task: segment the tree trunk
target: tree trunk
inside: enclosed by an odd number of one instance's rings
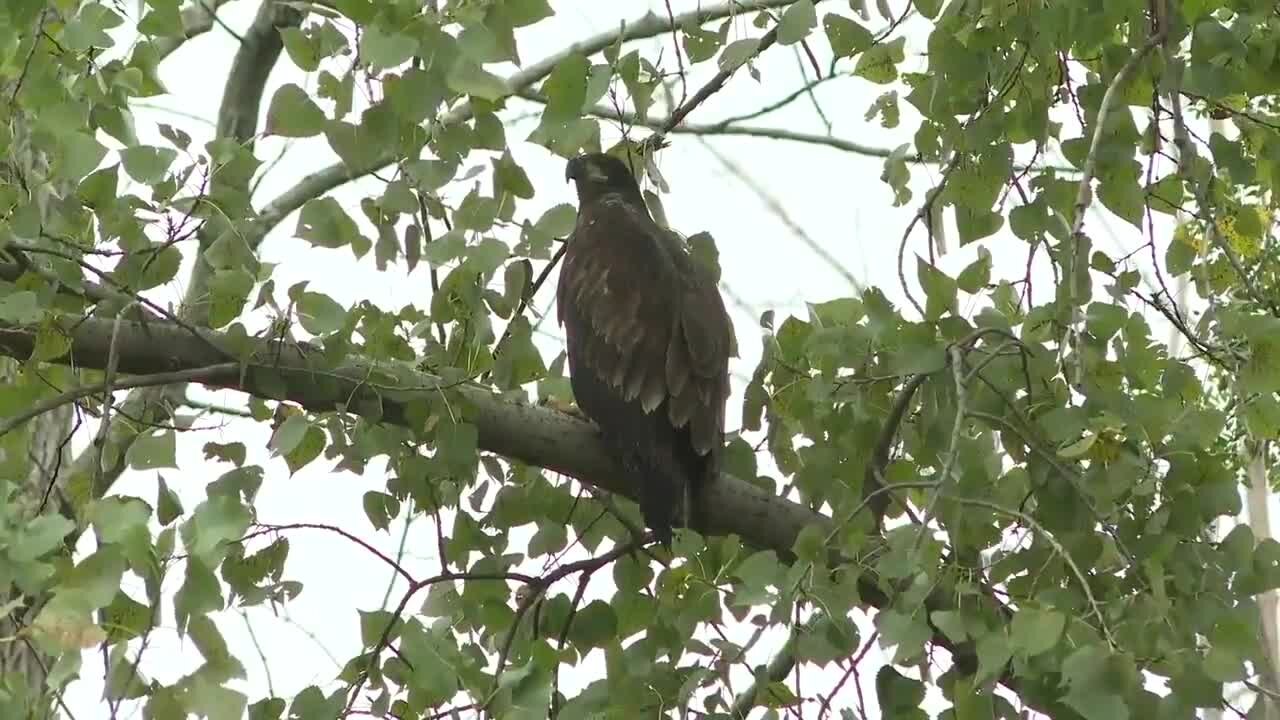
[[[63,406],[52,412],[44,414],[0,439],[0,465],[7,470],[0,479],[13,482],[13,490],[9,506],[0,508],[0,517],[16,525],[30,521],[39,514],[63,511],[63,496],[60,484],[71,461],[69,442],[75,406]],[[22,597],[23,603],[0,620],[0,680],[0,715],[7,717],[52,718],[53,698],[46,695],[45,679],[51,660],[23,637],[24,630],[39,609],[39,600]],[[47,216],[49,201],[74,190],[72,186],[27,182],[32,178],[48,176],[48,157],[30,142],[35,120],[24,113],[20,103],[12,103],[6,119],[13,136],[8,152],[0,159],[0,185],[27,189],[26,200],[36,205],[42,224]],[[20,382],[21,363],[0,357],[0,387]],[[0,96],[7,100],[14,98],[18,80],[0,84]],[[0,593],[0,606],[20,599],[16,588],[11,586]],[[41,48],[29,49],[24,41],[22,52],[39,52]],[[40,20],[27,37],[34,37]]]

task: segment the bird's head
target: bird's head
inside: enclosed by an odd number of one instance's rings
[[[629,199],[639,198],[643,207],[643,201],[636,178],[623,160],[613,155],[602,153],[588,153],[571,158],[566,165],[566,180],[571,180],[575,182],[580,204],[613,193],[620,194]]]

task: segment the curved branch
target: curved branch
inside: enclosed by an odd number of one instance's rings
[[[663,17],[650,13],[633,22],[623,23],[619,29],[603,32],[572,44],[557,53],[530,65],[506,79],[506,95],[518,95],[549,75],[562,60],[574,54],[593,55],[619,43],[654,37],[689,23],[699,24],[748,11],[784,7],[793,4],[796,0],[730,0],[670,17]],[[340,161],[309,175],[260,209],[257,235],[259,240],[291,213],[311,199],[350,181],[372,173],[393,163],[397,158],[388,154],[379,156],[357,167],[349,167]],[[469,101],[460,104],[440,117],[437,121],[446,124],[461,122],[472,117],[472,107]],[[691,110],[696,104],[692,98],[688,105]]]

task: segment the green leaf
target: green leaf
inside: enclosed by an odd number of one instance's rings
[[[942,4],[942,0],[913,0],[913,6],[920,15],[931,20],[935,19],[941,8]]]
[[[881,43],[870,47],[860,56],[854,70],[855,75],[877,84],[889,84],[898,78],[897,65],[905,60],[905,37],[900,36],[891,41]]]
[[[215,270],[209,284],[209,325],[215,329],[223,327],[239,316],[246,303],[255,283],[253,275],[243,268]]]
[[[164,478],[158,477],[157,518],[162,525],[166,526],[183,514],[183,507],[177,494],[169,488]]]
[[[151,628],[152,609],[134,600],[122,592],[117,592],[114,598],[102,611],[102,625],[107,634],[106,643],[111,644],[131,640],[141,636]]]
[[[9,292],[0,298],[0,321],[21,325],[37,323],[44,315],[44,310],[39,306],[36,293],[28,291]]]
[[[778,25],[777,42],[781,45],[791,45],[803,40],[816,25],[816,14],[813,0],[799,0],[787,8],[783,13]]]
[[[552,684],[550,674],[534,665],[532,659],[526,665],[504,674],[501,687],[510,690],[510,709],[501,716],[515,720],[540,720],[547,716],[551,703]]]
[[[930,618],[933,624],[939,628],[953,643],[961,643],[968,639],[968,635],[963,616],[960,612],[940,610],[931,613]]]
[[[754,553],[746,558],[734,571],[734,575],[740,578],[748,586],[761,588],[767,585],[776,584],[780,575],[781,569],[775,550],[768,550]]]
[[[691,24],[684,27],[681,35],[683,47],[690,63],[695,64],[709,60],[714,56],[724,40],[717,34]]]
[[[352,244],[358,240],[363,240],[355,223],[338,202],[331,197],[308,200],[300,212],[296,232],[297,236],[318,247],[337,248]]]
[[[991,280],[992,258],[991,253],[984,247],[978,247],[978,259],[965,268],[956,279],[958,287],[968,293],[977,294],[987,287]]]
[[[916,711],[925,698],[925,686],[920,681],[903,675],[890,665],[881,666],[877,673],[875,686],[877,698],[886,717],[903,717],[902,712]]]
[[[554,15],[554,11],[546,0],[505,0],[503,6],[509,20],[514,28],[524,27],[535,24]]]
[[[588,74],[591,70],[591,64],[583,54],[574,53],[558,62],[542,86],[542,92],[547,101],[543,115],[561,119],[577,118],[581,112],[586,99]]]
[[[473,61],[464,57],[460,56],[449,71],[446,78],[447,86],[455,92],[494,102],[508,95],[510,91],[505,81],[501,78],[486,71]]]
[[[63,29],[63,48],[78,53],[87,51],[93,48],[109,48],[115,45],[107,30],[119,26],[123,21],[121,17],[105,5],[94,3],[82,6],[77,14],[68,21]]]
[[[276,455],[282,455],[291,451],[302,441],[309,423],[305,415],[301,413],[293,413],[273,432],[267,447]]]
[[[305,291],[297,294],[296,302],[299,320],[304,329],[315,335],[323,335],[338,331],[345,326],[347,319],[347,312],[341,305],[326,295],[317,292]]]
[[[1146,186],[1146,199],[1152,210],[1172,215],[1176,215],[1181,209],[1185,193],[1182,177],[1175,173],[1171,173],[1158,181]]]
[[[126,459],[130,467],[137,470],[144,470],[166,468],[177,468],[176,459],[176,442],[175,433],[169,429],[139,436],[130,446],[126,452]]]
[[[917,267],[918,280],[926,294],[926,304],[925,313],[926,319],[935,320],[948,313],[955,314],[957,306],[957,282],[922,258],[918,258]]]
[[[106,154],[107,148],[101,144],[90,134],[82,132],[70,132],[58,136],[59,152],[55,166],[55,177],[69,181],[79,181],[97,168]]]
[[[392,495],[374,491],[368,491],[363,495],[362,504],[366,515],[375,529],[388,531],[390,520],[398,515],[400,510],[400,501]]]
[[[246,695],[196,675],[191,683],[188,702],[190,709],[197,714],[210,720],[241,720],[247,704]]]
[[[151,146],[137,146],[122,150],[120,154],[123,167],[127,174],[137,182],[149,185],[153,185],[163,180],[169,167],[177,157],[177,151],[171,148],[167,148]]]
[[[931,638],[931,632],[923,613],[904,614],[895,609],[886,609],[877,614],[875,623],[882,636],[881,644],[884,646],[897,645],[892,661],[897,664],[909,663],[920,657],[925,643]]]
[[[290,58],[298,68],[306,72],[314,72],[319,69],[320,61],[320,54],[318,43],[307,33],[297,27],[284,27],[278,29],[286,51]]]
[[[609,643],[616,640],[617,632],[617,619],[613,609],[609,604],[600,600],[595,600],[579,610],[573,618],[570,633],[570,640],[581,649],[596,647],[604,647]]]
[[[823,21],[824,29],[833,53],[838,57],[850,57],[863,51],[872,45],[874,38],[871,33],[855,21],[846,17],[833,13],[825,16]]]
[[[304,89],[294,84],[288,83],[278,88],[272,98],[267,115],[265,133],[274,135],[296,138],[316,136],[324,131],[326,122],[325,114],[311,99]]]
[[[218,495],[208,498],[196,507],[189,519],[182,524],[181,533],[184,544],[191,555],[203,558],[209,558],[227,543],[237,541],[243,536],[251,521],[251,512],[236,496]]]
[[[9,559],[18,563],[26,563],[39,559],[59,546],[64,538],[74,529],[76,524],[59,514],[43,514],[23,526],[12,538],[6,551]]]
[[[910,171],[906,163],[907,154],[910,150],[911,146],[905,143],[896,147],[885,159],[880,179],[891,187],[894,192],[894,207],[901,206],[909,202],[912,196],[912,192],[908,185],[910,178]]]
[[[392,68],[407,62],[418,48],[418,43],[410,36],[395,32],[389,33],[375,23],[363,28],[363,32],[360,36],[359,55],[364,64],[375,70]]]
[[[54,601],[66,600],[79,610],[91,612],[109,604],[118,591],[121,579],[126,568],[125,561],[117,547],[109,546],[100,549],[77,564],[69,571]]]
[[[433,705],[450,699],[458,689],[457,673],[451,662],[457,651],[449,640],[433,631],[427,631],[416,621],[405,622],[400,634],[400,650],[411,664],[413,686],[416,692],[421,693],[426,702]]]
[[[121,496],[113,496],[94,501],[88,508],[88,518],[101,541],[108,543],[119,543],[126,542],[132,537],[137,537],[139,532],[149,541],[147,526],[151,513],[151,508],[140,499]]]
[[[323,429],[309,424],[300,442],[295,445],[293,449],[283,455],[292,475],[318,457],[325,447],[327,442]]]
[[[957,229],[960,240],[962,246],[995,234],[1002,227],[1004,220],[1003,216],[998,213],[983,209],[976,209],[967,205],[958,205],[955,210]]]
[[[1130,716],[1123,698],[1114,691],[1115,681],[1107,652],[1098,646],[1084,645],[1067,657],[1062,666],[1062,677],[1069,690],[1062,700],[1087,720],[1127,720]]]
[[[1019,611],[1015,614],[1010,627],[1010,642],[1013,649],[1029,656],[1041,654],[1055,647],[1062,635],[1066,625],[1066,616],[1062,613],[1050,610],[1026,609]]]
[[[1214,645],[1204,657],[1202,666],[1207,677],[1217,682],[1225,683],[1232,682],[1239,682],[1245,679],[1248,674],[1242,658],[1231,648]]]
[[[452,476],[465,482],[470,482],[475,476],[478,459],[478,430],[474,424],[452,422],[443,424],[437,429],[436,438],[437,457]]]
[[[568,543],[568,534],[566,526],[558,523],[547,523],[539,526],[538,530],[529,541],[526,553],[530,558],[552,555],[564,549]]]
[[[979,663],[978,673],[975,682],[981,681],[985,682],[990,679],[998,677],[1003,673],[1005,665],[1012,657],[1012,648],[1009,640],[1002,631],[998,630],[989,633],[978,639],[976,650]]]
[[[1138,230],[1142,230],[1142,221],[1145,199],[1143,190],[1138,182],[1141,168],[1137,161],[1128,161],[1100,178],[1098,190],[1098,198],[1107,209],[1132,225]]]
[[[265,698],[250,705],[248,709],[248,720],[280,720],[286,709],[286,703],[282,698],[273,697],[271,698]]]
[[[735,70],[754,56],[759,48],[759,39],[755,38],[737,40],[728,44],[721,53],[717,63],[722,71],[731,71]]]

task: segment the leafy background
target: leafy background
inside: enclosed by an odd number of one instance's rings
[[[280,8],[278,35],[251,2],[227,2],[207,31],[182,44],[177,4],[24,3],[8,5],[0,69],[8,96],[1,234],[7,266],[0,320],[38,338],[0,396],[0,413],[13,418],[70,385],[120,387],[102,353],[74,374],[54,363],[68,343],[54,317],[149,317],[237,332],[319,340],[312,362],[376,361],[403,389],[413,368],[562,402],[567,393],[548,283],[522,305],[573,220],[562,160],[584,145],[642,138],[682,108],[648,185],[677,230],[710,232],[738,335],[728,470],[838,519],[830,537],[802,534],[795,547],[758,548],[734,538],[682,539],[671,569],[611,552],[631,538],[603,501],[566,477],[481,454],[477,428],[453,414],[449,392],[417,409],[415,433],[221,390],[117,392],[112,432],[100,430],[102,392],[88,394],[77,413],[5,433],[5,480],[44,477],[24,450],[41,432],[75,452],[52,485],[17,485],[0,521],[10,597],[6,654],[42,656],[51,674],[33,690],[79,718],[144,711],[152,717],[316,717],[383,712],[527,717],[727,712],[740,695],[761,714],[992,717],[1025,707],[1060,718],[1184,717],[1209,710],[1261,716],[1269,675],[1255,594],[1277,585],[1277,544],[1234,524],[1250,468],[1266,487],[1267,445],[1279,426],[1273,185],[1280,172],[1276,9],[1266,3],[784,3],[674,32],[661,26],[694,4],[547,5],[539,1],[311,5],[304,23]],[[893,505],[884,538],[872,543],[862,501],[866,467],[908,378],[923,373],[884,476],[939,532],[925,535]],[[566,43],[637,22],[658,28],[642,40],[566,57]],[[520,573],[523,579],[443,581],[409,596],[409,582],[444,572]],[[6,673],[6,710],[41,704],[18,680],[44,674]],[[368,167],[379,156],[405,161],[347,184],[325,167]],[[285,47],[253,108],[268,67],[251,62],[276,35]],[[689,105],[719,70],[738,69],[722,90]],[[837,575],[824,572],[823,539],[844,554]],[[66,299],[88,281],[111,296]],[[502,77],[536,78],[514,98]],[[74,557],[58,551],[68,533],[79,539]],[[771,27],[778,44],[755,53]],[[1186,285],[1185,315],[1171,310]]]

